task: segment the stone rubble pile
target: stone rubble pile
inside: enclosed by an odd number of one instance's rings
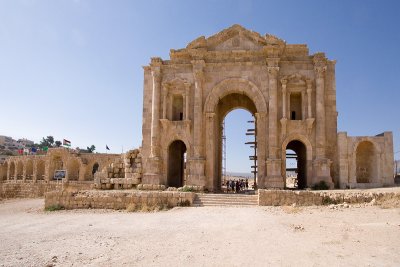
[[[127,152],[103,169],[102,171],[95,174],[95,188],[100,189],[128,189],[133,188],[137,185],[141,183],[142,173],[142,157],[139,148]]]

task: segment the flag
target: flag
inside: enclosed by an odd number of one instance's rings
[[[70,147],[71,146],[71,142],[69,140],[63,139],[63,145],[66,146]]]
[[[48,146],[45,146],[43,147],[42,148],[43,151],[48,151]]]
[[[24,148],[23,151],[24,154],[29,154],[29,149],[28,148]]]
[[[33,147],[32,146],[31,151],[32,153],[36,153],[37,152],[37,148]]]
[[[110,150],[108,146],[106,144],[106,150]]]
[[[19,155],[23,155],[23,149],[18,149],[18,153]]]

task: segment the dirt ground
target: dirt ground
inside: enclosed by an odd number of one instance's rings
[[[0,266],[175,266],[400,266],[400,209],[385,209],[375,206],[353,206],[349,208],[315,207],[300,208],[294,207],[221,207],[175,208],[169,211],[146,213],[130,213],[125,211],[85,210],[43,212],[44,199],[20,199],[0,201]]]

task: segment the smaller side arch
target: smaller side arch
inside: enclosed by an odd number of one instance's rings
[[[298,134],[291,134],[282,142],[281,151],[281,157],[282,161],[281,170],[286,187],[286,150],[289,144],[293,144],[293,142],[298,142],[302,144],[305,149],[305,159],[303,158],[299,158],[300,155],[296,152],[298,161],[301,165],[299,168],[299,164],[296,170],[301,171],[301,180],[298,180],[298,188],[302,189],[308,186],[311,186],[313,182],[313,171],[312,162],[313,156],[312,149],[312,145],[308,138],[302,135]],[[304,151],[304,149],[299,150]],[[294,150],[291,147],[290,149]]]

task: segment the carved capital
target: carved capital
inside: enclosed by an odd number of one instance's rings
[[[306,79],[307,89],[307,91],[312,89],[312,80],[310,79]]]
[[[191,84],[189,82],[185,82],[184,84],[185,88],[185,91],[188,92],[189,92]]]
[[[324,78],[325,73],[327,68],[326,66],[315,66],[314,69],[316,78]]]
[[[206,114],[206,118],[211,121],[212,120],[214,119],[215,115],[215,113],[207,112]]]
[[[159,67],[155,67],[157,68],[152,68],[152,75],[154,82],[158,83],[162,82],[161,81],[162,76],[161,71]]]
[[[279,67],[267,67],[269,75],[271,75],[272,78],[276,79],[278,75],[279,71]]]
[[[255,113],[256,121],[264,120],[266,117],[266,113],[264,112],[257,112],[259,113]]]

